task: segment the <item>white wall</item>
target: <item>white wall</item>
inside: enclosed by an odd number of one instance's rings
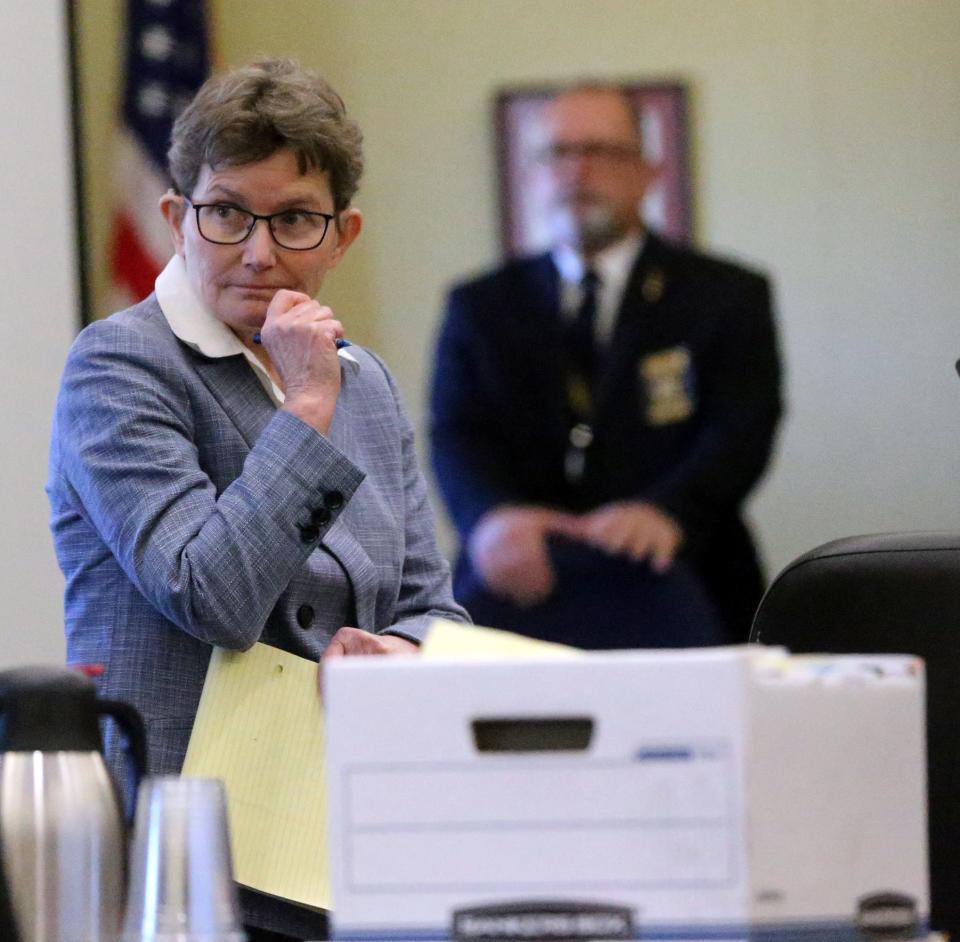
[[[40,0],[32,3],[0,3],[0,158],[3,216],[0,226],[0,312],[5,348],[0,378],[0,398],[5,410],[0,477],[0,667],[23,663],[63,661],[62,578],[56,565],[47,525],[47,505],[44,493],[49,426],[60,370],[78,323],[66,52],[62,1]]]
[[[960,350],[960,7],[955,0],[546,0],[468,2],[351,0],[326,4],[322,64],[365,127],[370,167],[359,198],[368,226],[352,251],[358,279],[351,300],[377,310],[380,344],[422,424],[423,383],[443,288],[451,279],[495,261],[499,250],[491,107],[498,86],[582,76],[681,78],[691,85],[698,232],[702,245],[756,262],[771,271],[778,285],[790,409],[776,466],[753,508],[772,570],[819,542],[860,531],[960,527],[960,384],[952,365]]]

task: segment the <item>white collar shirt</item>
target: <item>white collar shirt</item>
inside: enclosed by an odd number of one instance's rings
[[[285,402],[284,392],[274,381],[264,366],[227,325],[215,317],[196,294],[190,284],[182,258],[175,254],[157,277],[155,286],[158,302],[172,332],[183,342],[207,357],[216,358],[243,355],[253,370],[257,378],[275,405],[280,406]],[[353,366],[355,372],[360,363],[345,350],[339,350],[339,357]]]

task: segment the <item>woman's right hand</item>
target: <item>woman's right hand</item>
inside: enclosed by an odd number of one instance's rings
[[[343,335],[343,328],[330,309],[304,293],[282,289],[275,294],[268,307],[261,333],[261,342],[282,382],[285,398],[284,409],[296,415],[323,434],[329,430],[340,389],[341,373],[335,340]]]

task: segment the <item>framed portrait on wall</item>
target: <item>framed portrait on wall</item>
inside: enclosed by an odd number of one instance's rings
[[[549,246],[550,239],[539,158],[543,148],[543,134],[540,117],[543,106],[562,88],[558,85],[505,89],[498,93],[495,104],[496,136],[502,231],[502,246],[505,256],[516,256],[541,251]],[[648,83],[624,82],[619,84],[637,111],[645,160],[656,169],[656,176],[643,201],[641,212],[645,222],[651,229],[673,240],[690,241],[693,235],[687,121],[687,99],[685,86],[678,82]]]

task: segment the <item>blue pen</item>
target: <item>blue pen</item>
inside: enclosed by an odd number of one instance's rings
[[[344,338],[335,338],[335,344],[337,349],[343,349],[352,346],[352,342]],[[261,344],[262,341],[260,331],[254,334],[252,339],[254,343]]]

